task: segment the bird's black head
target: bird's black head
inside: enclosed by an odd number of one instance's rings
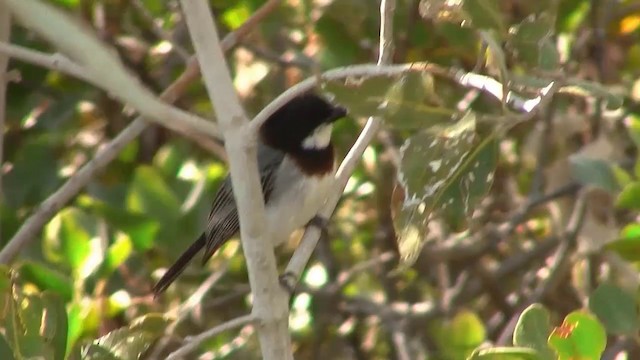
[[[345,116],[347,112],[345,108],[333,105],[319,95],[309,92],[294,98],[279,109],[265,121],[260,130],[261,139],[267,145],[286,153],[296,153],[308,151],[318,151],[330,147],[331,130],[333,122]]]

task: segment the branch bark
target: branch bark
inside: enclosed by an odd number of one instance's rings
[[[256,141],[256,133],[252,131],[236,93],[218,37],[208,4],[205,0],[182,0],[181,4],[199,61],[207,89],[222,130],[229,159],[230,173],[240,221],[240,236],[245,257],[253,296],[253,305],[252,314],[258,322],[257,328],[263,359],[272,360],[293,359],[291,351],[291,342],[288,330],[288,309],[286,293],[279,284],[275,257],[271,241],[265,233],[265,211],[257,164]]]
[[[4,138],[6,115],[6,99],[8,82],[9,80],[6,75],[8,67],[9,57],[0,55],[0,203],[2,203],[4,197],[3,194],[3,186],[2,178]],[[11,30],[11,17],[9,12],[4,5],[0,2],[0,42],[9,41]],[[1,232],[0,230],[0,243],[2,243]]]

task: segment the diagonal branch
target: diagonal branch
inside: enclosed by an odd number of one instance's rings
[[[336,176],[336,187],[319,215],[326,218],[331,217],[349,179],[362,155],[381,127],[381,119],[372,117],[367,120],[366,125],[338,169]],[[297,282],[301,274],[309,260],[319,240],[320,230],[315,227],[311,227],[305,233],[300,244],[291,259],[285,271],[289,275],[285,279]],[[378,66],[390,63],[392,58],[393,40],[393,15],[395,8],[395,0],[382,0],[380,8],[381,17]],[[295,284],[288,283],[289,288],[294,288]]]

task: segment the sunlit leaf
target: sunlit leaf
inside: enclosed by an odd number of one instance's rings
[[[562,324],[554,329],[548,340],[549,346],[556,351],[559,360],[569,360],[574,359],[595,360],[599,359],[606,346],[607,339],[605,330],[596,317],[584,311],[574,311],[566,316]]]
[[[45,340],[53,349],[54,355],[54,360],[64,360],[66,352],[68,324],[65,305],[58,295],[49,291],[47,291],[42,294],[46,309],[46,320],[42,322],[41,328],[41,332],[44,331],[46,333]]]
[[[618,195],[616,201],[616,207],[625,209],[636,210],[640,209],[640,182],[632,182],[623,188],[621,192]]]
[[[454,359],[464,359],[472,353],[474,349],[480,345],[486,338],[486,330],[482,321],[475,312],[464,310],[459,312],[450,320],[445,320],[435,330],[436,338],[439,349],[444,354],[445,358]]]
[[[63,297],[65,301],[71,300],[73,291],[72,284],[72,279],[64,274],[43,264],[35,262],[28,261],[21,264],[19,268],[20,277],[25,281],[33,283],[41,290],[51,290]]]
[[[91,217],[81,210],[77,208],[70,207],[63,210],[57,214],[45,228],[45,241],[44,245],[45,253],[53,260],[64,263],[69,265],[74,272],[74,276],[84,279],[97,269],[102,261],[104,255],[99,246],[98,239],[95,235],[97,231],[96,219]]]

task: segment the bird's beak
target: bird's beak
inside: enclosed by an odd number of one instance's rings
[[[333,122],[334,122],[346,116],[348,112],[347,113],[347,109],[341,106],[335,106],[330,117],[330,121]]]

